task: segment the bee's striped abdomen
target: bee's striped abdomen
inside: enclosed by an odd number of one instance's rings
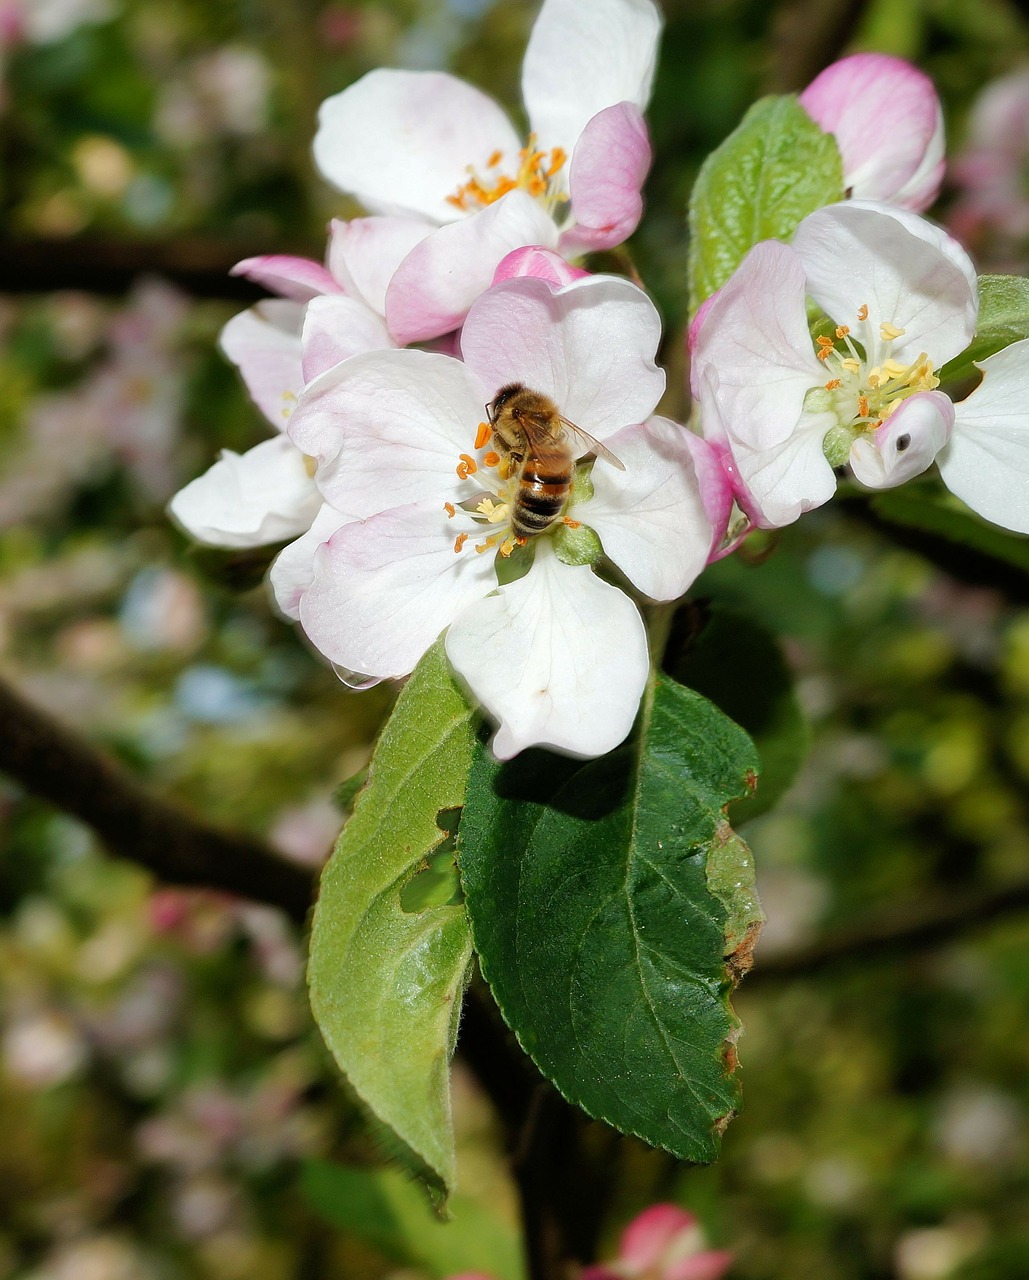
[[[524,464],[511,516],[511,528],[518,537],[528,538],[540,534],[550,527],[561,514],[571,487],[573,468],[571,460],[565,465],[541,465],[540,460],[529,457]]]

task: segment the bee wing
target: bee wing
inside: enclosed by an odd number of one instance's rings
[[[604,445],[568,419],[562,416],[560,420],[566,432],[575,438],[584,446],[587,451],[592,452],[609,464],[621,471],[625,471],[625,465]]]

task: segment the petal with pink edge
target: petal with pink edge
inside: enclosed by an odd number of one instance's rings
[[[281,432],[304,386],[300,335],[304,313],[302,305],[291,301],[266,300],[230,320],[222,329],[219,344],[223,352],[238,368],[251,397],[274,427]]]
[[[441,505],[423,502],[388,510],[369,519],[346,524],[314,555],[314,581],[300,599],[300,621],[311,642],[330,660],[351,671],[382,679],[407,675],[445,627],[473,601],[479,599],[497,584],[492,557],[475,553],[469,545],[465,551],[455,554],[452,533]]]
[[[502,761],[533,745],[548,746],[583,758],[601,755],[617,746],[630,732],[647,676],[646,633],[638,609],[626,595],[596,577],[589,568],[564,566],[547,543],[537,547],[536,560],[530,573],[467,609],[453,624],[446,638],[448,657],[499,726],[491,747]]]
[[[523,100],[539,146],[548,150],[558,145],[571,152],[589,120],[602,110],[617,103],[628,102],[643,110],[649,101],[662,23],[660,11],[650,0],[592,0],[588,5],[579,0],[545,0],[533,27],[523,63],[522,80]]]
[[[468,166],[484,172],[492,155],[498,151],[515,167],[521,143],[503,110],[485,93],[444,72],[377,69],[322,103],[314,146],[315,161],[324,177],[340,190],[357,198],[373,213],[421,215],[441,224],[463,217],[462,211],[448,200],[468,178]]]
[[[854,475],[863,484],[871,488],[882,489],[895,487],[924,472],[933,462],[950,437],[955,419],[955,408],[949,397],[937,391],[919,393],[902,402],[893,414],[876,430],[873,437],[861,436],[852,446],[848,462]]]
[[[874,53],[859,53],[830,64],[800,95],[799,102],[822,129],[835,135],[843,163],[845,186],[858,199],[880,200],[919,211],[928,207],[937,195],[943,175],[945,142],[942,112],[932,81],[916,67],[896,57]]]
[[[636,605],[621,591],[598,578],[588,566],[568,566],[559,561],[547,539],[539,539],[530,573],[466,608],[450,626],[445,647],[452,664],[499,726],[491,746],[498,759],[509,759],[528,746],[548,746],[581,757],[601,756],[622,742],[631,729],[649,670],[646,630]]]
[[[937,459],[943,481],[953,493],[984,518],[1015,532],[1029,533],[1029,339],[1008,346],[979,364],[984,380],[968,398],[956,406],[955,426],[949,442]]]
[[[593,499],[574,510],[574,517],[590,526],[599,535],[606,555],[623,571],[636,588],[654,600],[674,600],[683,594],[706,565],[714,537],[700,490],[686,429],[667,419],[653,417],[644,425],[630,426],[608,439],[608,446],[625,466],[624,473],[598,459],[592,471]]]
[[[775,241],[763,241],[752,248],[728,282],[710,299],[692,351],[691,380],[700,403],[705,437],[727,432],[752,448],[765,449],[784,443],[795,430],[807,391],[826,382],[824,369],[815,357],[806,314],[804,267],[792,249]]]
[[[489,288],[498,264],[511,250],[528,245],[556,246],[558,229],[541,204],[522,191],[513,191],[499,200],[457,222],[438,228],[413,248],[394,273],[386,292],[386,318],[390,331],[400,345],[431,338],[458,328],[475,299]]]
[[[294,620],[299,620],[300,599],[314,580],[314,557],[319,547],[330,539],[349,519],[329,504],[324,502],[316,514],[309,530],[282,550],[273,562],[269,574],[269,580],[277,606],[285,616]]]
[[[573,254],[610,249],[620,244],[632,234],[639,222],[643,209],[641,190],[653,159],[646,124],[638,108],[624,101],[605,109],[589,121],[575,146],[569,172],[569,187],[573,225],[560,236],[561,252]]]
[[[590,273],[572,265],[556,251],[537,245],[521,247],[508,253],[498,265],[492,281],[494,285],[513,278],[530,277],[543,279],[556,288],[587,277]]]
[[[656,1266],[675,1245],[683,1243],[699,1247],[701,1243],[698,1222],[695,1216],[670,1203],[658,1203],[642,1212],[625,1228],[620,1241],[619,1257],[635,1271],[643,1271]]]
[[[290,422],[290,435],[299,448],[319,461],[317,482],[325,497],[348,515],[364,518],[396,506],[435,497],[441,511],[445,501],[460,501],[479,489],[458,479],[456,471],[461,453],[471,453],[478,424],[483,418],[486,393],[466,365],[448,356],[417,351],[385,351],[357,355],[327,373],[306,390]]]
[[[328,257],[329,269],[349,293],[360,298],[381,316],[385,315],[386,290],[393,275],[407,254],[434,229],[434,224],[423,219],[379,216],[348,220],[333,220],[330,226]]]
[[[904,336],[894,341],[889,355],[906,364],[926,352],[937,368],[966,348],[974,335],[978,309],[978,294],[974,267],[960,246],[944,231],[916,215],[875,203],[842,202],[814,212],[800,223],[792,244],[806,271],[808,292],[839,325],[847,325],[864,345],[871,365],[881,364],[883,355],[879,326],[885,321],[904,331]],[[867,320],[858,321],[859,309],[868,307]]]
[[[321,500],[300,452],[284,435],[263,442],[241,455],[225,450],[209,470],[179,491],[169,503],[169,514],[192,538],[209,545],[233,548],[257,547],[295,537],[310,527]]]
[[[661,331],[659,314],[645,293],[624,279],[608,276],[592,276],[556,290],[540,279],[511,279],[487,291],[473,306],[460,336],[464,361],[480,378],[492,398],[500,388],[515,381],[551,397],[568,419],[601,442],[624,426],[647,420],[664,390],[665,375],[654,363]]]
[[[357,299],[340,295],[316,298],[308,305],[302,333],[302,368],[306,384],[343,360],[363,352],[391,349],[395,346],[381,317]]]
[[[286,255],[270,255],[249,258],[240,262],[233,267],[230,274],[244,277],[283,297],[299,302],[304,302],[323,294],[338,294],[345,291],[326,267],[312,260]]]
[[[823,452],[822,445],[826,432],[836,422],[831,414],[803,414],[791,436],[781,443],[762,450],[750,449],[733,441],[732,450],[741,483],[740,501],[749,515],[759,527],[774,528],[792,523],[802,514],[828,501],[836,491],[836,477]]]

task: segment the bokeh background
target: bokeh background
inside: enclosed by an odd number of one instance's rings
[[[518,65],[535,6],[522,0],[365,0],[0,0],[0,667],[19,689],[103,746],[153,787],[316,868],[341,822],[333,790],[364,765],[391,692],[348,693],[268,606],[260,558],[198,553],[166,521],[165,502],[223,447],[248,448],[266,431],[216,344],[219,327],[255,293],[226,273],[238,258],[281,249],[321,256],[326,219],[355,212],[319,180],[309,157],[317,103],[375,65],[453,68],[518,110]],[[737,996],[747,1108],[729,1129],[718,1165],[687,1170],[627,1139],[607,1153],[619,1173],[604,1240],[653,1199],[673,1199],[699,1213],[711,1243],[735,1251],[738,1280],[1024,1280],[1029,1271],[1029,908],[1016,903],[1029,874],[1029,548],[1011,536],[1000,559],[909,536],[854,494],[706,573],[694,592],[742,608],[782,638],[812,730],[812,753],[782,805],[747,826],[769,921],[754,973]],[[274,909],[162,886],[137,866],[110,858],[84,827],[0,779],[0,1276],[30,1280],[281,1280],[445,1273],[414,1244],[374,1243],[311,1177],[317,1160],[373,1168],[382,1149],[340,1087],[306,1009],[301,933]],[[687,412],[680,371],[686,293],[684,209],[697,167],[759,93],[797,89],[840,52],[872,48],[914,59],[937,80],[955,161],[939,215],[964,237],[984,268],[1025,273],[1029,241],[1029,23],[1008,0],[839,0],[832,6],[758,0],[666,0],[668,27],[651,116],[657,160],[633,254],[668,323],[669,412]],[[454,1091],[466,1189],[491,1220],[491,1258],[516,1214],[495,1122],[470,1073],[458,1065]],[[952,923],[919,940],[868,942],[869,929],[934,902]],[[1010,890],[1013,902],[987,921],[975,904]]]

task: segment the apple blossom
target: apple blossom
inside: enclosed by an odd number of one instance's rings
[[[588,1267],[582,1272],[581,1280],[720,1280],[732,1263],[734,1257],[728,1251],[706,1249],[697,1217],[671,1204],[656,1204],[639,1214],[627,1227],[621,1237],[618,1257],[610,1262]]]
[[[945,232],[913,214],[869,202],[845,202],[816,211],[801,223],[791,247],[770,240],[757,245],[699,318],[692,336],[692,386],[700,405],[704,434],[723,449],[739,501],[759,526],[783,526],[831,497],[837,484],[833,468],[848,462],[856,478],[872,488],[893,487],[926,470],[936,459],[946,485],[978,513],[1010,529],[1029,533],[1029,341],[1017,342],[981,363],[983,382],[958,405],[939,389],[938,369],[968,346],[975,332],[978,305],[976,277],[968,256]],[[832,333],[811,339],[804,299],[808,295],[824,310],[835,326]]]
[[[317,483],[326,501],[312,561],[286,551],[272,571],[280,601],[292,591],[295,611],[314,646],[345,670],[379,679],[405,676],[445,628],[449,660],[500,726],[493,747],[500,759],[539,743],[589,757],[615,747],[630,730],[649,669],[645,626],[634,600],[593,572],[601,549],[641,594],[656,600],[676,599],[706,564],[713,536],[692,456],[706,446],[679,426],[651,415],[665,383],[654,362],[661,322],[644,292],[620,278],[594,276],[557,287],[540,278],[511,278],[488,290],[472,307],[461,335],[462,358],[411,350],[367,353],[337,366],[305,390],[287,428],[297,446],[318,461]],[[503,465],[482,410],[502,389],[516,382],[549,396],[564,416],[615,454],[624,472],[604,461],[580,469],[561,518],[528,540],[515,537],[510,518],[519,478]],[[590,449],[573,437],[578,458]]]
[[[598,0],[587,6],[575,0],[544,0],[529,41],[522,72],[522,90],[531,130],[524,145],[498,104],[479,90],[446,73],[376,69],[323,104],[313,151],[325,179],[375,213],[414,219],[426,234],[400,265],[386,293],[385,316],[398,345],[433,337],[457,328],[473,301],[492,281],[496,265],[509,251],[531,244],[558,250],[566,257],[618,245],[635,229],[642,212],[640,190],[650,164],[650,147],[642,112],[649,98],[662,19],[652,0]]]
[[[921,212],[931,205],[937,196],[945,169],[945,137],[942,110],[933,83],[922,71],[902,59],[878,53],[858,53],[830,64],[799,96],[800,104],[822,129],[835,135],[843,163],[844,186],[853,199],[876,200]]]

